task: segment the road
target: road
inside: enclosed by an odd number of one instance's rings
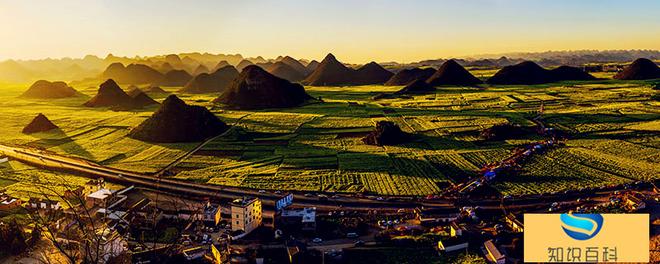
[[[240,198],[246,196],[258,197],[263,200],[265,209],[273,209],[275,201],[283,195],[267,192],[260,192],[253,189],[202,184],[158,177],[107,167],[85,160],[61,155],[37,149],[0,145],[0,153],[12,159],[40,167],[77,173],[95,178],[100,177],[110,181],[131,185],[139,186],[193,198],[208,198],[218,200]],[[486,210],[500,210],[500,199],[487,199],[471,200],[458,197],[454,198],[427,200],[406,200],[395,197],[381,201],[342,194],[337,199],[320,199],[314,196],[309,197],[297,192],[293,192],[296,205],[314,207],[321,211],[332,210],[369,210],[374,209],[385,210],[412,209],[422,206],[430,208],[442,208],[464,206],[478,206]],[[556,201],[560,202],[574,200],[578,197],[606,196],[620,188],[612,188],[598,192],[589,192],[570,195],[561,193],[517,198],[511,203],[506,206],[511,209],[518,209],[533,208]]]
[[[182,195],[186,195],[199,198],[204,197],[222,199],[234,199],[246,196],[258,197],[263,200],[265,205],[272,206],[277,199],[281,198],[281,195],[267,192],[263,193],[252,189],[201,184],[152,176],[103,166],[86,160],[68,157],[36,149],[0,145],[0,153],[13,159],[40,167],[81,173],[88,176],[99,177],[111,181],[150,188]],[[373,208],[386,209],[415,208],[418,203],[389,201],[377,201],[364,198],[343,196],[337,199],[320,200],[316,197],[307,197],[302,194],[294,193],[294,199],[296,203],[305,206],[315,206],[321,209],[325,207],[334,208],[343,208],[347,210],[369,209]],[[432,206],[454,206],[450,201],[435,201]]]

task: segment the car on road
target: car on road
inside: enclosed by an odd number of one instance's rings
[[[314,243],[320,243],[324,241],[322,239],[317,237],[318,238],[315,238],[311,241]]]
[[[310,193],[305,193],[304,196],[307,197],[311,197],[314,195]]]
[[[365,244],[366,243],[362,240],[359,240],[355,242],[354,245],[355,246],[364,246]]]
[[[265,193],[266,191],[262,189],[263,190],[259,190],[258,193]]]
[[[358,236],[358,234],[354,232],[347,233],[347,238],[357,238]]]

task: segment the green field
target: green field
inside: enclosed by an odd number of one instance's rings
[[[608,81],[572,82],[527,86],[498,86],[481,89],[462,87],[444,87],[431,94],[375,101],[371,98],[378,93],[397,91],[400,87],[374,86],[339,87],[306,87],[309,94],[325,101],[296,108],[255,111],[236,111],[217,108],[211,102],[217,95],[180,96],[189,103],[206,106],[224,121],[235,125],[230,132],[210,143],[174,168],[175,178],[207,183],[265,189],[342,192],[363,192],[386,195],[422,195],[440,193],[447,187],[475,174],[483,164],[504,159],[518,146],[541,139],[537,136],[497,142],[482,142],[478,136],[479,131],[492,125],[510,122],[532,127],[531,117],[543,101],[545,108],[543,119],[546,124],[573,133],[566,145],[530,159],[517,175],[497,180],[494,187],[506,194],[532,194],[658,178],[660,157],[660,103],[649,99],[655,92],[647,82]],[[117,112],[106,109],[93,109],[80,106],[88,97],[50,101],[28,100],[16,98],[28,85],[5,85],[0,100],[0,117],[5,120],[0,136],[0,143],[39,146],[59,153],[81,157],[113,167],[142,172],[155,172],[198,144],[152,144],[126,138],[128,131],[150,115],[157,107],[135,112]],[[416,135],[414,140],[403,145],[382,147],[365,145],[360,139],[380,120],[390,120],[400,125],[403,130]],[[26,136],[19,131],[40,111],[60,127],[61,131]],[[97,83],[74,83],[73,87],[90,97],[95,93]],[[2,178],[19,182],[26,181],[20,176],[7,175]],[[152,95],[159,101],[166,95]],[[169,91],[176,91],[177,87],[164,87]]]

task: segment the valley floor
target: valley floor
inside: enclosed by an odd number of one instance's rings
[[[482,166],[508,157],[514,149],[542,139],[535,135],[503,141],[485,142],[478,137],[480,131],[493,125],[509,122],[532,127],[532,119],[543,104],[542,119],[546,125],[572,133],[566,145],[533,157],[514,175],[496,180],[494,187],[503,194],[515,195],[544,193],[654,179],[660,175],[660,103],[649,98],[656,93],[647,82],[594,81],[527,86],[499,86],[482,88],[446,87],[429,94],[381,100],[372,100],[377,93],[397,91],[400,87],[376,86],[337,87],[306,87],[309,94],[323,101],[296,108],[255,111],[236,111],[217,108],[211,102],[217,95],[180,95],[188,103],[206,106],[225,122],[236,125],[226,135],[213,140],[171,169],[171,177],[198,182],[260,189],[365,193],[381,195],[420,195],[437,194],[476,175]],[[197,146],[197,144],[150,144],[125,137],[129,130],[151,115],[156,106],[136,112],[127,112],[81,107],[87,97],[49,101],[18,99],[17,96],[28,86],[14,85],[0,97],[0,117],[4,120],[0,138],[1,144],[28,145],[82,158],[117,168],[146,173],[155,173]],[[8,193],[20,197],[33,192],[36,185],[56,182],[59,177],[72,184],[85,183],[83,177],[41,170],[12,161],[0,165],[0,184]],[[396,146],[369,146],[360,141],[381,119],[396,122],[404,131],[415,134],[415,139],[408,143]],[[54,132],[25,135],[19,131],[38,113],[43,113],[62,129]],[[88,96],[94,95],[97,83],[74,87]],[[167,94],[150,94],[160,102]],[[177,87],[164,87],[167,91],[176,92]]]

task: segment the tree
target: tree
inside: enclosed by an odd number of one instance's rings
[[[39,227],[37,226],[35,226],[32,231],[30,237],[31,235],[29,242],[30,246],[32,246],[36,245],[41,238],[41,232]]]
[[[101,263],[105,262],[122,263],[126,261],[125,251],[119,252],[122,247],[115,245],[115,241],[127,239],[124,234],[114,235],[118,232],[107,223],[105,216],[97,214],[94,208],[86,205],[86,194],[75,191],[78,187],[69,182],[62,176],[58,182],[40,182],[34,183],[44,199],[50,202],[59,201],[68,209],[66,214],[60,211],[43,212],[39,210],[32,210],[28,211],[31,222],[40,230],[32,236],[42,235],[49,240],[58,252],[70,263]],[[201,213],[203,209],[177,198],[172,198],[172,201],[163,201],[158,191],[156,197],[152,202],[154,210],[146,213],[146,220],[153,231],[135,242],[146,251],[151,250],[155,254],[149,257],[159,263],[175,255],[181,248],[178,229],[167,225],[169,228],[162,231],[163,226],[157,225],[159,212],[158,203],[163,202],[174,207],[175,212],[186,211],[192,214]],[[192,218],[183,221],[175,220],[173,224],[187,226],[197,219]],[[128,231],[126,235],[131,233],[133,226],[127,223]],[[50,263],[46,258],[43,262]],[[67,190],[62,192],[62,186]],[[127,213],[133,213],[129,209]],[[108,241],[107,238],[114,238]]]
[[[16,221],[12,221],[7,224],[0,225],[0,245],[10,245],[0,247],[0,252],[5,254],[18,255],[22,253],[27,249],[27,245],[25,235],[23,229]]]
[[[179,231],[174,227],[169,227],[163,232],[163,236],[162,239],[160,239],[162,242],[169,243],[176,241],[179,236]]]

